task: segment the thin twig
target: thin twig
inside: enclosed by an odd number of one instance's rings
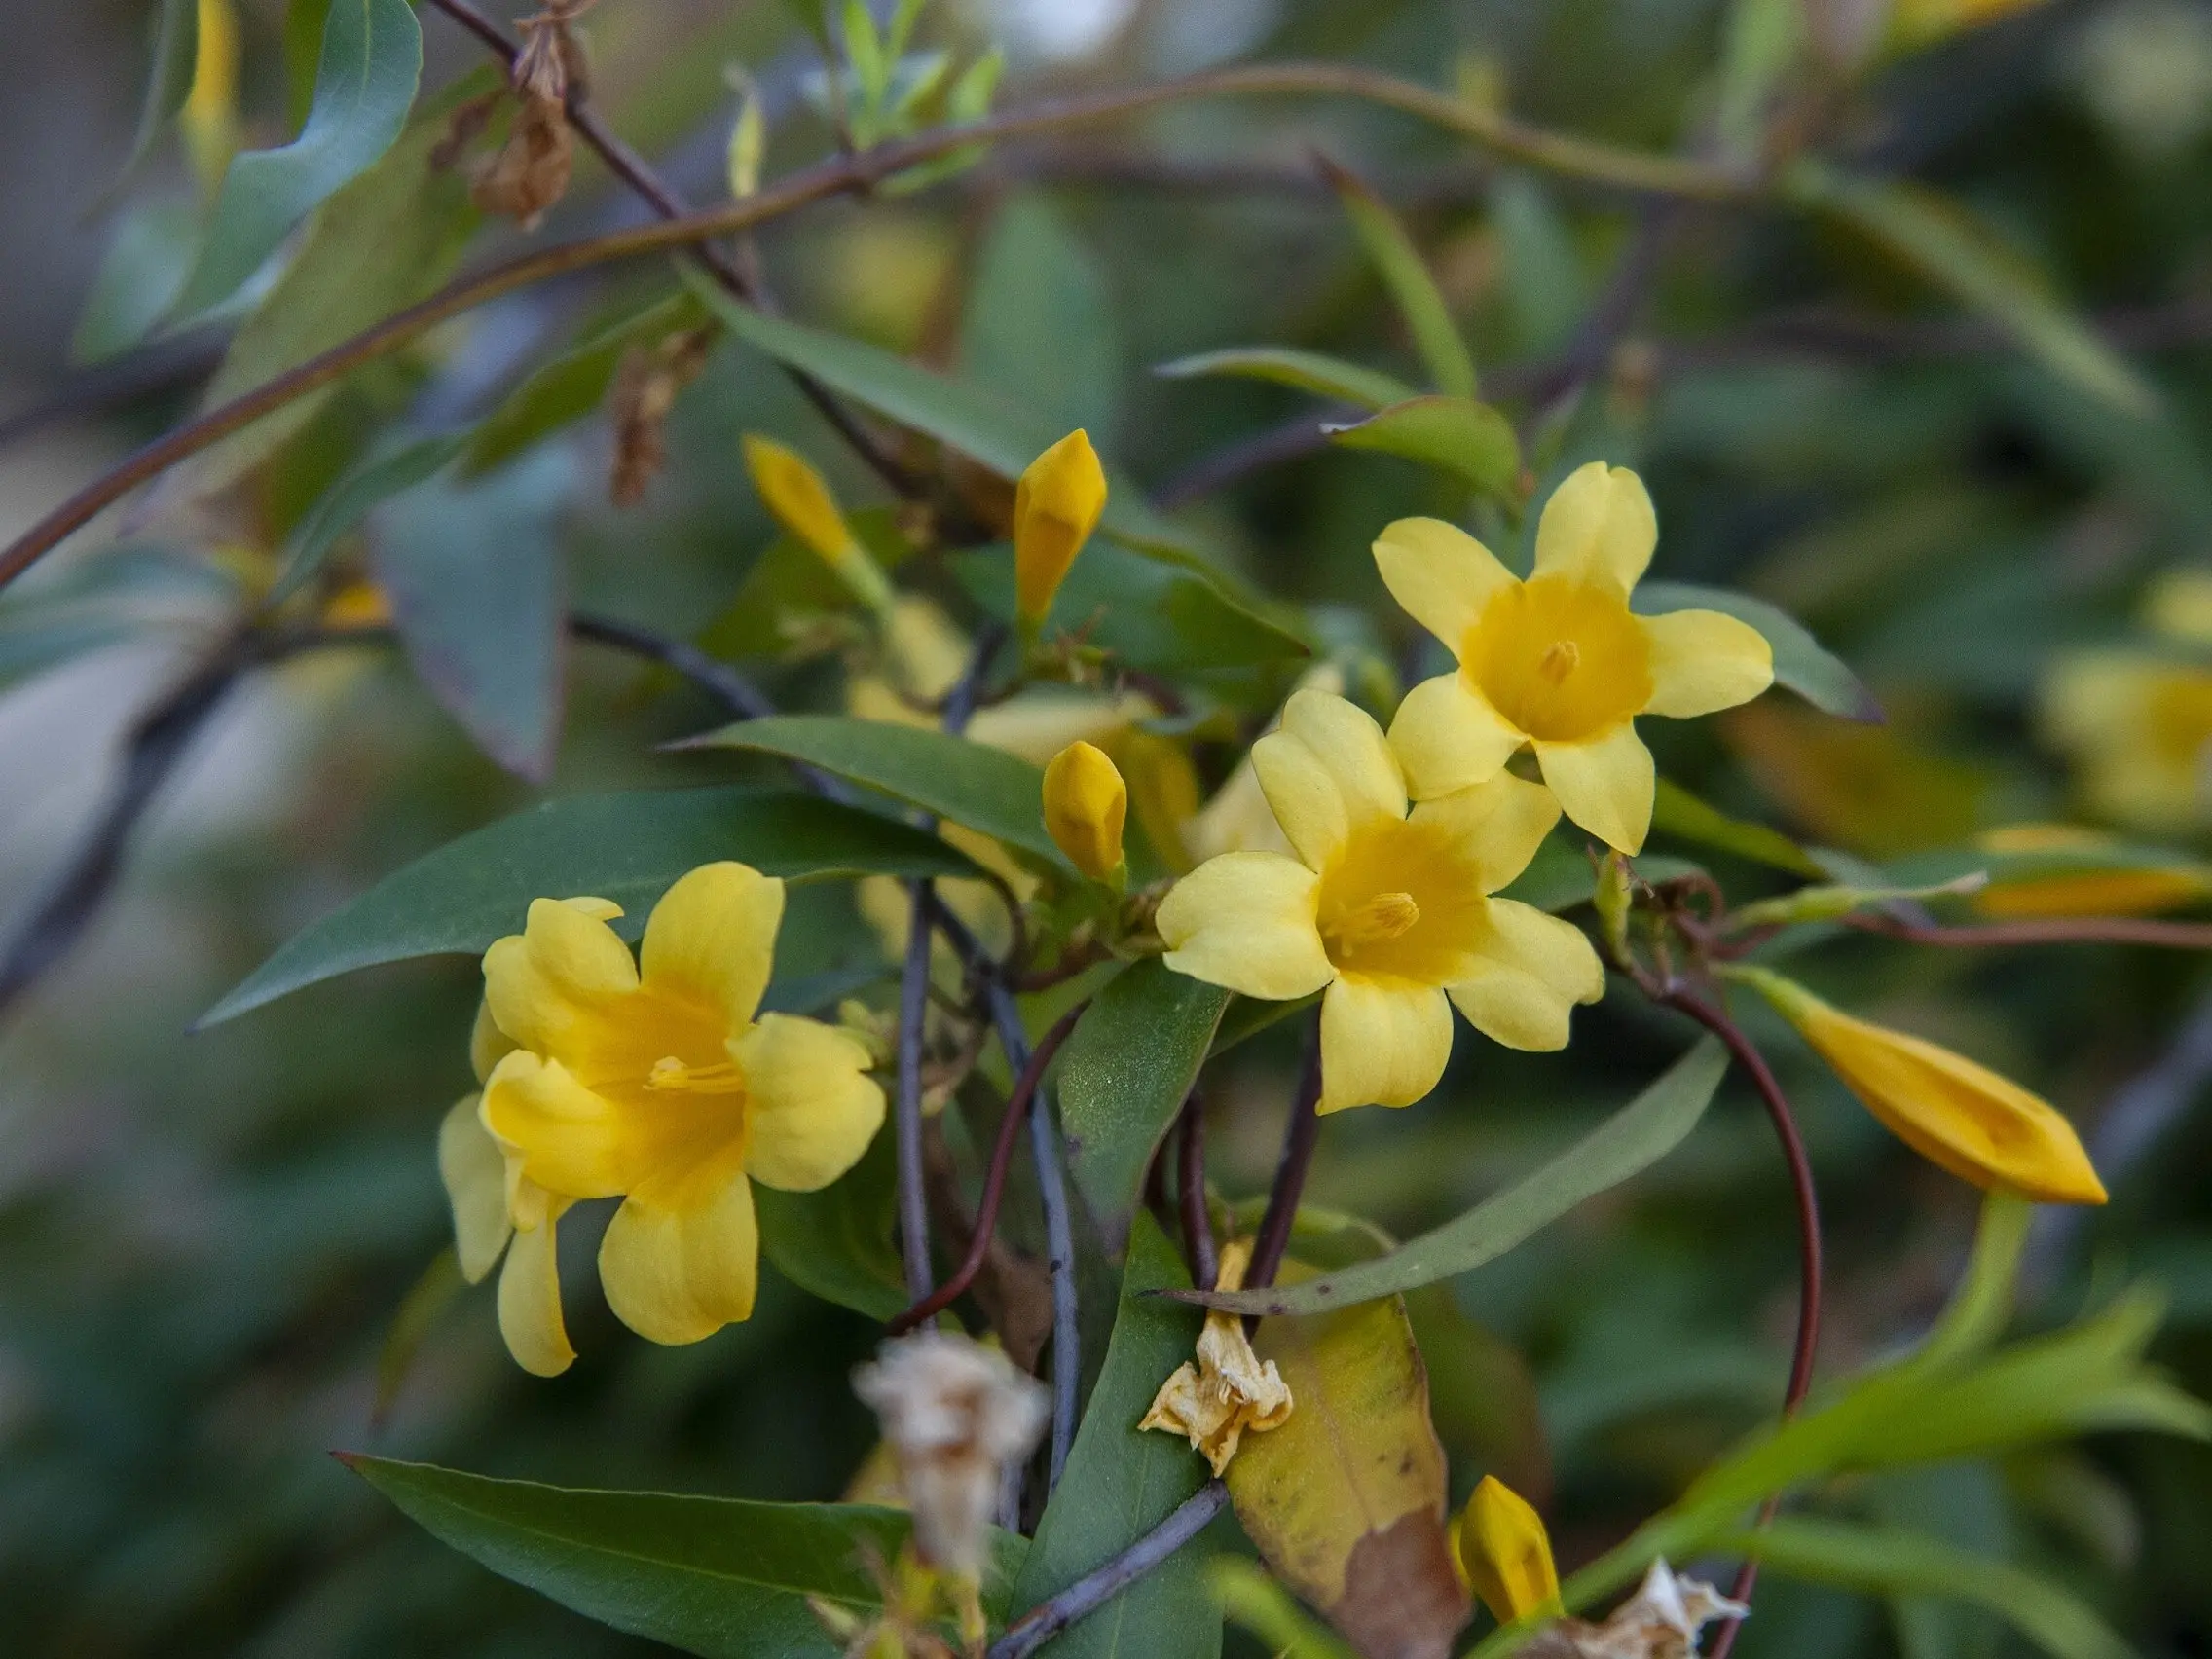
[[[928,1213],[924,1177],[921,1097],[923,1054],[933,937],[929,921],[932,886],[926,879],[910,882],[909,933],[902,975],[896,1039],[897,1069],[895,1110],[899,1221],[906,1288],[910,1300],[918,1301],[930,1295],[933,1280]]]
[[[1122,1553],[1018,1618],[987,1651],[986,1659],[1024,1659],[1078,1620],[1090,1613],[1172,1557],[1202,1530],[1228,1505],[1228,1489],[1220,1479],[1211,1479],[1152,1530]]]
[[[689,203],[599,117],[580,88],[571,88],[565,107],[570,126],[614,173],[665,220],[678,220],[692,210]],[[913,498],[922,493],[921,481],[880,443],[833,394],[814,377],[786,364],[785,374],[849,446],[899,495]],[[489,18],[462,0],[429,0],[432,5],[486,45],[511,68],[520,49]],[[696,253],[719,282],[739,299],[767,310],[766,295],[749,273],[719,249],[703,242]]]
[[[984,1264],[994,1234],[1016,1134],[1028,1113],[1046,1069],[1089,1002],[1086,999],[1061,1016],[1045,1036],[1020,1072],[999,1124],[974,1222],[968,1252],[957,1270],[933,1292],[925,1285],[916,1295],[916,1301],[887,1323],[887,1333],[896,1336],[913,1329],[946,1309],[970,1288]]]
[[[569,618],[569,631],[577,639],[604,645],[663,666],[703,689],[743,719],[763,719],[778,713],[774,704],[742,672],[682,640],[610,618],[577,612]]]
[[[478,305],[543,280],[605,263],[682,248],[745,231],[830,197],[867,191],[897,173],[966,147],[1130,116],[1161,105],[1213,96],[1337,95],[1377,103],[1439,126],[1512,160],[1614,188],[1750,204],[1765,200],[1762,188],[1720,169],[1549,133],[1417,84],[1356,66],[1323,63],[1251,64],[1043,103],[965,125],[940,129],[807,167],[739,202],[528,253],[449,286],[149,444],[69,497],[0,552],[0,587],[13,580],[54,546],[140,485],[289,402],[322,387]]]
[[[1215,1287],[1218,1277],[1218,1259],[1208,1213],[1205,1171],[1205,1146],[1202,1096],[1195,1087],[1183,1104],[1177,1153],[1180,1210],[1185,1245],[1194,1286],[1206,1291]]]
[[[1661,995],[1658,1000],[1689,1016],[1716,1036],[1751,1079],[1766,1109],[1788,1168],[1799,1221],[1800,1279],[1798,1319],[1790,1371],[1783,1407],[1784,1419],[1792,1418],[1811,1389],[1822,1320],[1824,1247],[1817,1191],[1807,1152],[1786,1096],[1760,1051],[1721,1008],[1678,984]],[[1760,1567],[1756,1559],[1744,1561],[1730,1593],[1733,1600],[1747,1603],[1755,1587]],[[1717,1635],[1707,1659],[1728,1659],[1741,1620],[1730,1620]],[[1779,1494],[1762,1505],[1758,1526],[1767,1526],[1779,1508]]]
[[[1242,1287],[1254,1290],[1271,1287],[1287,1248],[1318,1136],[1318,1104],[1322,1088],[1322,1063],[1318,1012],[1309,1033],[1298,1094],[1292,1106],[1278,1165]],[[1257,1317],[1247,1318],[1247,1328],[1258,1325]]]

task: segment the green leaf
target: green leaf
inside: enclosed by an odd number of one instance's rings
[[[198,235],[197,211],[188,200],[169,200],[132,205],[118,217],[69,343],[70,359],[79,363],[97,363],[140,344],[172,305]]]
[[[428,153],[445,135],[448,116],[456,106],[501,84],[489,65],[456,82],[424,106],[384,159],[324,203],[313,219],[299,254],[234,338],[203,403],[211,408],[253,389],[276,375],[349,339],[434,290],[450,276],[480,218],[458,169],[432,170]],[[208,494],[242,475],[311,421],[336,388],[327,387],[289,403],[205,454],[195,473],[195,489]]]
[[[1885,717],[1870,691],[1845,663],[1822,646],[1809,631],[1777,606],[1734,591],[1669,581],[1646,581],[1638,585],[1632,595],[1632,608],[1641,614],[1655,615],[1694,608],[1716,610],[1752,626],[1766,638],[1773,651],[1775,681],[1826,713],[1862,723],[1881,723]]]
[[[1477,389],[1475,363],[1417,246],[1388,205],[1352,173],[1324,160],[1324,169],[1344,205],[1361,242],[1405,321],[1435,387],[1453,398],[1473,400]]]
[[[432,477],[460,453],[461,439],[439,435],[406,440],[363,461],[336,483],[304,521],[284,564],[265,602],[272,608],[298,592],[317,575],[338,541],[385,500]]]
[[[907,1305],[901,1260],[892,1243],[897,1173],[895,1138],[887,1129],[878,1133],[866,1154],[848,1172],[827,1188],[812,1192],[784,1192],[756,1182],[753,1192],[762,1250],[778,1271],[804,1290],[878,1321],[887,1320]]]
[[[1958,202],[1918,184],[1853,177],[1802,161],[1787,174],[1786,183],[1801,200],[1856,228],[2003,330],[2060,380],[2120,413],[2143,416],[2157,408],[2157,396],[2136,371],[2087,325],[2052,298],[2034,276],[1999,249],[1995,240]]]
[[[152,66],[129,153],[112,190],[120,189],[146,162],[166,126],[180,112],[189,95],[197,67],[199,0],[161,0],[154,30]]]
[[[1326,354],[1293,347],[1229,348],[1188,356],[1156,366],[1154,374],[1170,379],[1226,376],[1267,381],[1379,411],[1419,397],[1417,389],[1387,374]]]
[[[1156,957],[1126,968],[1099,992],[1069,1037],[1058,1068],[1058,1096],[1071,1170],[1094,1212],[1103,1217],[1123,1217],[1136,1202],[1146,1167],[1198,1074],[1229,1001],[1229,992],[1166,969]]]
[[[1123,667],[1148,673],[1195,674],[1246,668],[1309,655],[1309,646],[1295,634],[1246,608],[1204,571],[1189,565],[1171,564],[1103,542],[1095,542],[1076,558],[1052,602],[1051,623],[1110,653]],[[1012,555],[1003,545],[956,555],[951,562],[954,575],[977,602],[1001,620],[1012,621],[1014,609],[1014,578]]]
[[[1071,1450],[1065,1472],[1042,1517],[1009,1604],[1018,1616],[1138,1541],[1201,1488],[1208,1474],[1204,1462],[1182,1436],[1136,1428],[1162,1382],[1193,1354],[1202,1321],[1197,1311],[1147,1294],[1191,1282],[1177,1252],[1149,1214],[1139,1213],[1134,1220],[1119,1306],[1104,1363]],[[1204,1580],[1202,1554],[1189,1546],[1040,1650],[1053,1659],[1210,1659],[1220,1651],[1221,1621]]]
[[[549,800],[461,837],[399,869],[341,909],[292,938],[203,1018],[202,1025],[217,1023],[308,985],[367,966],[437,954],[478,954],[522,926],[530,902],[540,897],[599,896],[624,906],[617,930],[635,938],[652,904],[675,880],[699,865],[731,858],[785,878],[832,873],[881,873],[907,877],[975,875],[975,867],[949,845],[906,824],[813,796],[735,787],[581,795]]]
[[[1111,435],[1122,370],[1121,349],[1107,280],[1096,260],[1047,198],[1034,191],[1014,195],[995,215],[980,247],[963,313],[958,368],[965,379],[1001,394],[1059,433],[1085,427],[1101,444]]]
[[[473,486],[436,480],[390,501],[372,552],[376,578],[389,600],[399,640],[416,674],[492,759],[528,780],[541,783],[550,773],[560,739],[564,630],[563,574],[554,530],[566,475],[556,457],[540,454]],[[417,466],[437,459],[429,452],[414,457]]]
[[[305,127],[292,145],[235,158],[224,179],[202,250],[177,303],[177,314],[188,317],[220,303],[246,282],[309,212],[371,166],[394,145],[413,102],[422,67],[422,35],[408,0],[333,0],[324,29],[313,104]]]
[[[1781,1574],[1871,1594],[1930,1594],[1951,1597],[1991,1610],[2055,1659],[2133,1659],[2133,1649],[2090,1608],[2042,1576],[1913,1532],[1821,1519],[1780,1518],[1765,1530],[1740,1532],[1718,1540],[1718,1549],[1753,1556]]]
[[[1355,1659],[1350,1650],[1329,1631],[1309,1618],[1283,1587],[1254,1562],[1225,1556],[1211,1563],[1207,1578],[1227,1619],[1252,1635],[1277,1659]]]
[[[868,1564],[895,1560],[911,1527],[904,1512],[862,1505],[780,1504],[719,1497],[580,1490],[478,1475],[350,1454],[347,1464],[431,1534],[488,1568],[597,1621],[708,1659],[833,1659],[842,1652],[806,1604],[812,1596],[866,1615],[881,1606],[881,1594]],[[990,1602],[1020,1556],[1022,1540],[998,1533]]]
[[[1012,405],[996,392],[924,367],[876,347],[765,314],[740,303],[687,265],[682,268],[692,290],[731,332],[774,359],[803,371],[889,420],[936,439],[1008,480],[1016,479],[1036,457],[1066,433],[1045,419]],[[1110,468],[1111,492],[1100,522],[1103,531],[1132,545],[1189,557],[1195,549],[1191,537],[1152,509],[1141,489]]]
[[[1066,862],[1043,827],[1041,769],[1014,756],[940,731],[835,716],[789,715],[736,723],[688,741],[685,747],[722,747],[778,755],[841,776],[979,831],[1060,868]]]
[[[1825,880],[1828,872],[1791,839],[1767,826],[1730,818],[1668,779],[1657,779],[1652,821],[1652,830],[1723,851],[1752,862],[1818,880]]]
[[[1374,1260],[1291,1286],[1243,1292],[1189,1292],[1187,1299],[1241,1313],[1274,1315],[1324,1312],[1452,1277],[1495,1259],[1586,1199],[1630,1178],[1679,1145],[1704,1114],[1727,1067],[1727,1055],[1715,1041],[1705,1038],[1626,1107],[1522,1182],[1436,1229]]]
[[[461,470],[468,475],[483,473],[596,409],[603,402],[626,350],[634,345],[648,346],[670,334],[698,325],[705,318],[703,310],[688,292],[661,297],[650,305],[606,325],[575,345],[535,367],[477,427],[468,443]]]
[[[1489,498],[1508,498],[1516,492],[1522,467],[1519,444],[1511,424],[1496,409],[1465,397],[1429,395],[1398,403],[1356,424],[1324,427],[1334,443],[1344,447],[1391,454],[1453,473]]]
[[[390,1414],[428,1334],[449,1307],[468,1288],[461,1271],[455,1247],[449,1245],[440,1250],[399,1303],[379,1350],[372,1421],[380,1423]]]

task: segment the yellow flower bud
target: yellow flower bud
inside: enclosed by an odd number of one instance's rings
[[[1017,485],[1014,513],[1017,616],[1032,629],[1043,621],[1067,571],[1096,525],[1108,496],[1105,475],[1086,432],[1079,428],[1041,454],[1023,473]]]
[[[1043,810],[1047,830],[1057,846],[1086,876],[1098,881],[1111,881],[1124,863],[1123,837],[1127,807],[1127,791],[1123,777],[1105,752],[1080,739],[1059,752],[1046,767],[1043,790]]]
[[[1472,1494],[1462,1514],[1456,1539],[1460,1562],[1471,1587],[1501,1624],[1537,1612],[1564,1613],[1549,1539],[1542,1520],[1528,1502],[1493,1476],[1486,1476]]]
[[[784,531],[820,557],[872,611],[887,615],[893,597],[883,573],[846,522],[826,481],[799,454],[774,440],[750,432],[741,439],[748,471],[762,501]]]
[[[2070,1123],[2046,1101],[1990,1070],[1936,1044],[1847,1015],[1788,979],[1757,968],[1734,968],[1728,975],[1756,988],[1800,1033],[1865,1107],[1894,1133],[1929,1161],[1979,1188],[2005,1190],[2041,1202],[2102,1203],[2108,1196]]]

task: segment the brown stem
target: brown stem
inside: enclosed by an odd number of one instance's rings
[[[153,442],[73,495],[0,552],[0,587],[13,580],[46,552],[141,484],[268,414],[403,346],[452,317],[516,289],[595,265],[684,247],[756,227],[825,198],[869,189],[902,170],[974,145],[1127,116],[1168,103],[1210,96],[1316,94],[1347,96],[1390,107],[1449,129],[1514,160],[1614,188],[1749,204],[1764,199],[1760,187],[1719,169],[1548,133],[1410,82],[1348,64],[1290,63],[1247,65],[1038,104],[959,127],[940,129],[810,166],[742,201],[527,254],[449,286]]]
[[[1907,942],[1951,947],[2007,946],[2099,942],[2145,945],[2180,949],[2212,950],[2212,925],[2132,917],[2067,917],[1965,925],[1916,923],[1880,912],[1856,912],[1840,919],[1845,926]]]
[[[1213,1289],[1218,1279],[1218,1260],[1208,1213],[1205,1172],[1205,1145],[1202,1096],[1195,1087],[1182,1107],[1177,1161],[1180,1211],[1185,1246],[1195,1288]]]
[[[1272,1285],[1287,1248],[1318,1136],[1318,1102],[1323,1082],[1318,1014],[1309,1031],[1298,1094],[1293,1103],[1278,1166],[1243,1282],[1243,1289],[1261,1289]],[[1247,1319],[1248,1327],[1257,1325],[1257,1317]]]
[[[999,1125],[977,1212],[969,1251],[958,1269],[934,1292],[922,1298],[888,1322],[886,1331],[895,1336],[910,1331],[947,1308],[967,1290],[983,1265],[992,1236],[1015,1140],[1048,1066],[1088,1004],[1088,998],[1065,1013],[1046,1034],[1021,1069]]]
[[[1721,1040],[1733,1057],[1751,1077],[1777,1134],[1790,1175],[1800,1225],[1800,1296],[1796,1339],[1783,1409],[1784,1418],[1793,1417],[1810,1390],[1821,1328],[1824,1249],[1817,1192],[1807,1153],[1788,1101],[1764,1057],[1734,1020],[1719,1007],[1679,984],[1657,999],[1688,1015]],[[1729,1593],[1735,1601],[1747,1602],[1758,1582],[1758,1562],[1746,1559]],[[1731,1620],[1718,1633],[1707,1659],[1728,1659],[1741,1621]],[[1780,1506],[1778,1496],[1761,1507],[1758,1526],[1767,1526]]]

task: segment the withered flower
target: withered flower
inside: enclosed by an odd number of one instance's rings
[[[650,348],[634,345],[627,349],[618,366],[608,396],[615,431],[615,446],[609,480],[609,497],[616,506],[634,506],[666,462],[665,425],[679,393],[703,371],[719,331],[713,326],[672,332]]]

